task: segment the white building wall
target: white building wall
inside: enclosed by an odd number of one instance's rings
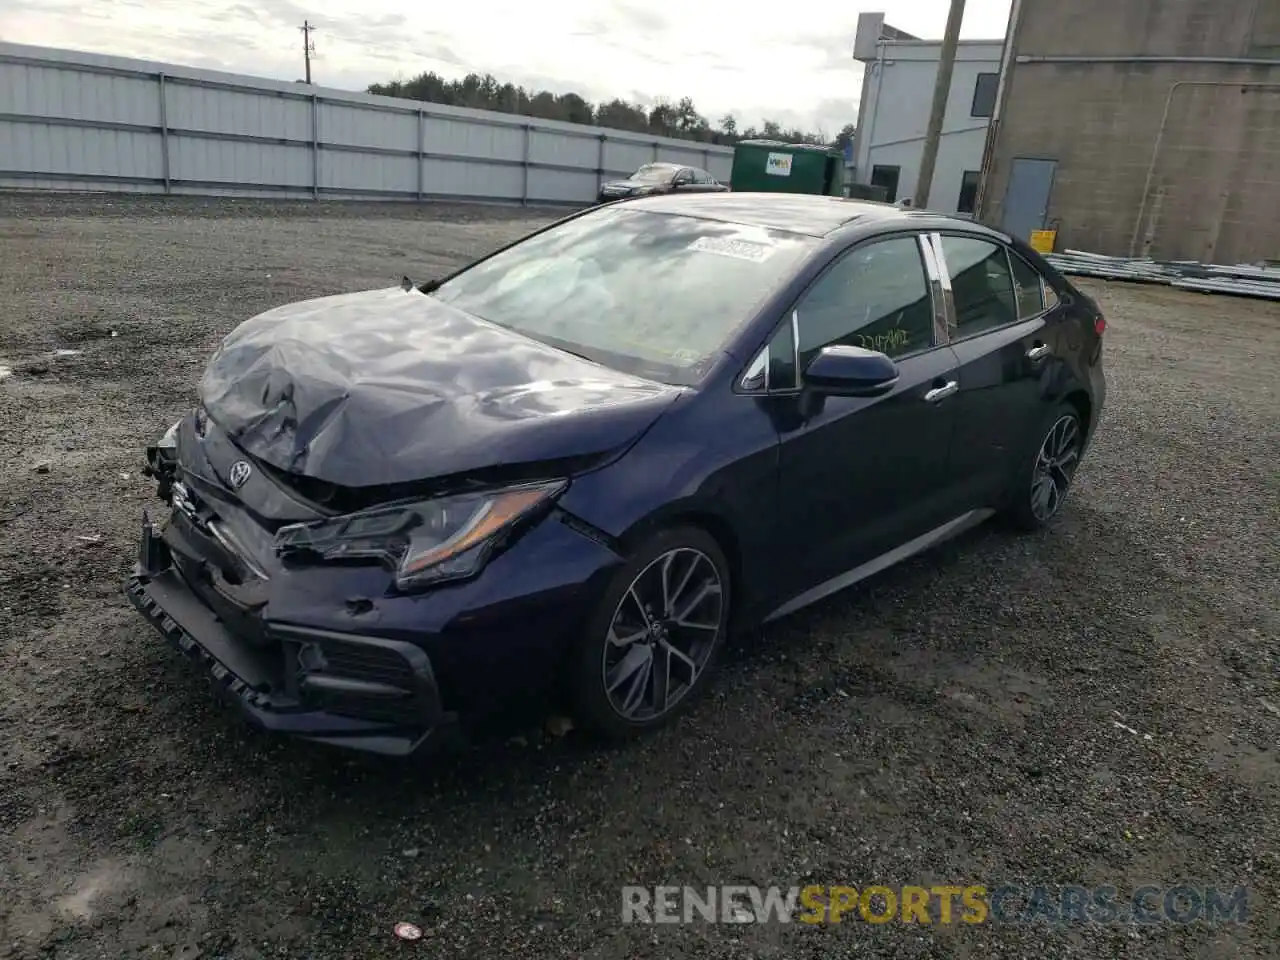
[[[900,167],[896,200],[914,196],[939,63],[940,41],[880,41],[876,45],[876,57],[865,60],[863,100],[855,146],[855,181],[869,184],[876,165]],[[989,119],[971,115],[979,74],[999,74],[1003,41],[961,41],[958,48],[929,199],[929,208],[950,213],[957,211],[964,171],[980,171]]]

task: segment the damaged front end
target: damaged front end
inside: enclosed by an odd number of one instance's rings
[[[402,755],[439,739],[460,713],[471,717],[538,693],[553,681],[568,643],[622,560],[607,538],[565,517],[558,504],[571,479],[622,456],[687,391],[607,367],[462,313],[414,289],[395,288],[287,304],[248,320],[224,339],[201,377],[198,407],[147,449],[148,471],[169,511],[162,525],[143,515],[137,566],[126,586],[132,602],[157,629],[197,662],[261,727],[368,750]]]
[[[276,599],[287,610],[308,604],[309,591],[289,584],[290,570],[274,556],[278,529],[326,522],[323,512],[275,486],[212,428],[200,410],[171,427],[147,452],[146,473],[156,481],[158,497],[170,506],[168,518],[156,524],[144,510],[136,566],[126,582],[126,593],[136,608],[170,643],[204,670],[215,686],[261,728],[378,753],[401,755],[414,752],[452,728],[454,717],[444,709],[431,662],[419,645],[355,630],[359,618],[346,610],[353,629],[316,628],[271,617],[268,607]],[[255,483],[257,514],[234,496],[235,481]]]

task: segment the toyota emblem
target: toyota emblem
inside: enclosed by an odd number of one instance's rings
[[[245,461],[241,460],[232,464],[229,471],[228,478],[232,488],[237,489],[241,488],[248,480],[252,471],[250,464]]]

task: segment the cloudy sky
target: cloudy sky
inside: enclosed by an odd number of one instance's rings
[[[862,66],[850,58],[859,11],[891,11],[887,23],[926,39],[942,36],[949,0],[703,0],[693,3],[676,0],[474,0],[450,3],[439,0],[161,0],[0,0],[0,40],[84,50],[292,80],[303,76],[300,26],[306,18],[316,25],[313,77],[317,83],[348,89],[431,70],[452,77],[474,71],[553,92],[575,91],[592,101],[620,96],[643,103],[687,96],[714,121],[732,111],[743,126],[767,118],[833,133],[855,117]],[[968,0],[962,37],[1003,37],[1011,0]]]

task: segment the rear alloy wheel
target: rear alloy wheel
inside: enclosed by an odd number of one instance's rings
[[[1070,404],[1062,404],[1046,421],[1048,425],[1040,434],[1040,442],[1028,468],[1024,468],[1015,482],[1010,516],[1017,526],[1029,530],[1042,529],[1057,516],[1067,496],[1082,454],[1083,436],[1079,414]]]
[[[611,585],[578,652],[576,699],[581,722],[590,729],[611,738],[624,737],[664,725],[693,700],[703,686],[727,631],[730,591],[727,563],[715,540],[697,528],[684,528],[661,532],[639,549]]]

